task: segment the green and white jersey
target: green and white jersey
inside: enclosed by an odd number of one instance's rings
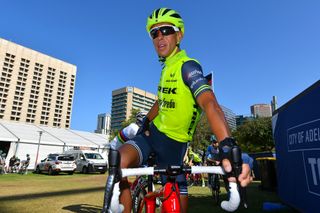
[[[201,67],[197,61],[188,57],[185,51],[182,50],[176,54],[166,59],[164,67],[162,71],[160,81],[158,87],[158,97],[159,111],[153,122],[160,132],[177,141],[182,142],[188,142],[192,140],[195,128],[200,118],[201,110],[196,101],[196,97],[204,91],[212,89],[204,78],[202,72]],[[190,62],[197,65],[197,67],[193,66],[183,66]],[[183,71],[183,67],[187,67],[187,72]],[[200,80],[194,80],[195,75]],[[193,80],[188,81],[188,79],[193,79]]]

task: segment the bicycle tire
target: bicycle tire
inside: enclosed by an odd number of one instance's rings
[[[214,200],[217,205],[219,204],[220,200],[220,193],[219,189],[217,189],[213,192],[215,193]]]
[[[211,191],[213,199],[217,205],[219,204],[220,200],[220,185],[219,176],[217,175],[211,175]]]
[[[137,184],[137,185],[134,189],[132,193],[132,209],[133,213],[141,213],[143,211],[144,203],[144,198],[147,193],[147,181],[142,181],[141,183]]]

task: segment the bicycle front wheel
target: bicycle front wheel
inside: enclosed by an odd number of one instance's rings
[[[132,207],[133,213],[142,213],[144,208],[144,198],[147,193],[147,186],[143,184],[139,185],[134,189],[134,190],[132,194],[132,199],[133,209]]]

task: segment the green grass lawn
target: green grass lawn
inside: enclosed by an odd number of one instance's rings
[[[107,175],[93,174],[82,174],[66,175],[62,174],[54,176],[50,176],[45,174],[34,174],[30,173],[26,175],[12,174],[0,175],[0,212],[5,213],[15,213],[60,212],[100,212],[103,204],[104,187]],[[194,186],[189,188],[189,213],[213,212],[217,213],[224,212],[221,208],[214,204],[211,198],[210,190],[206,187],[196,187]],[[262,212],[262,208],[263,202],[280,202],[275,192],[263,191],[259,189],[260,182],[253,182],[248,188],[248,197],[249,209],[240,208],[237,212],[255,213]],[[276,211],[285,213],[292,212],[291,210]],[[222,192],[222,199],[226,197],[224,189]]]

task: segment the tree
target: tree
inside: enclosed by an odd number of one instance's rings
[[[121,125],[122,127],[123,128],[131,124],[132,123],[136,122],[136,116],[139,111],[140,113],[140,109],[133,109],[131,110],[131,114],[130,116],[127,120],[123,121]]]
[[[194,134],[193,141],[191,144],[192,148],[195,150],[200,150],[207,149],[207,148],[210,143],[210,136],[212,135],[211,131],[207,118],[205,114],[203,114],[197,126]]]
[[[233,132],[233,136],[235,137],[238,142],[239,145],[244,152],[255,152],[272,151],[274,148],[274,142],[272,134],[272,129],[271,118],[269,117],[261,117],[253,120],[249,120],[244,123],[244,124],[237,128],[237,130]]]

